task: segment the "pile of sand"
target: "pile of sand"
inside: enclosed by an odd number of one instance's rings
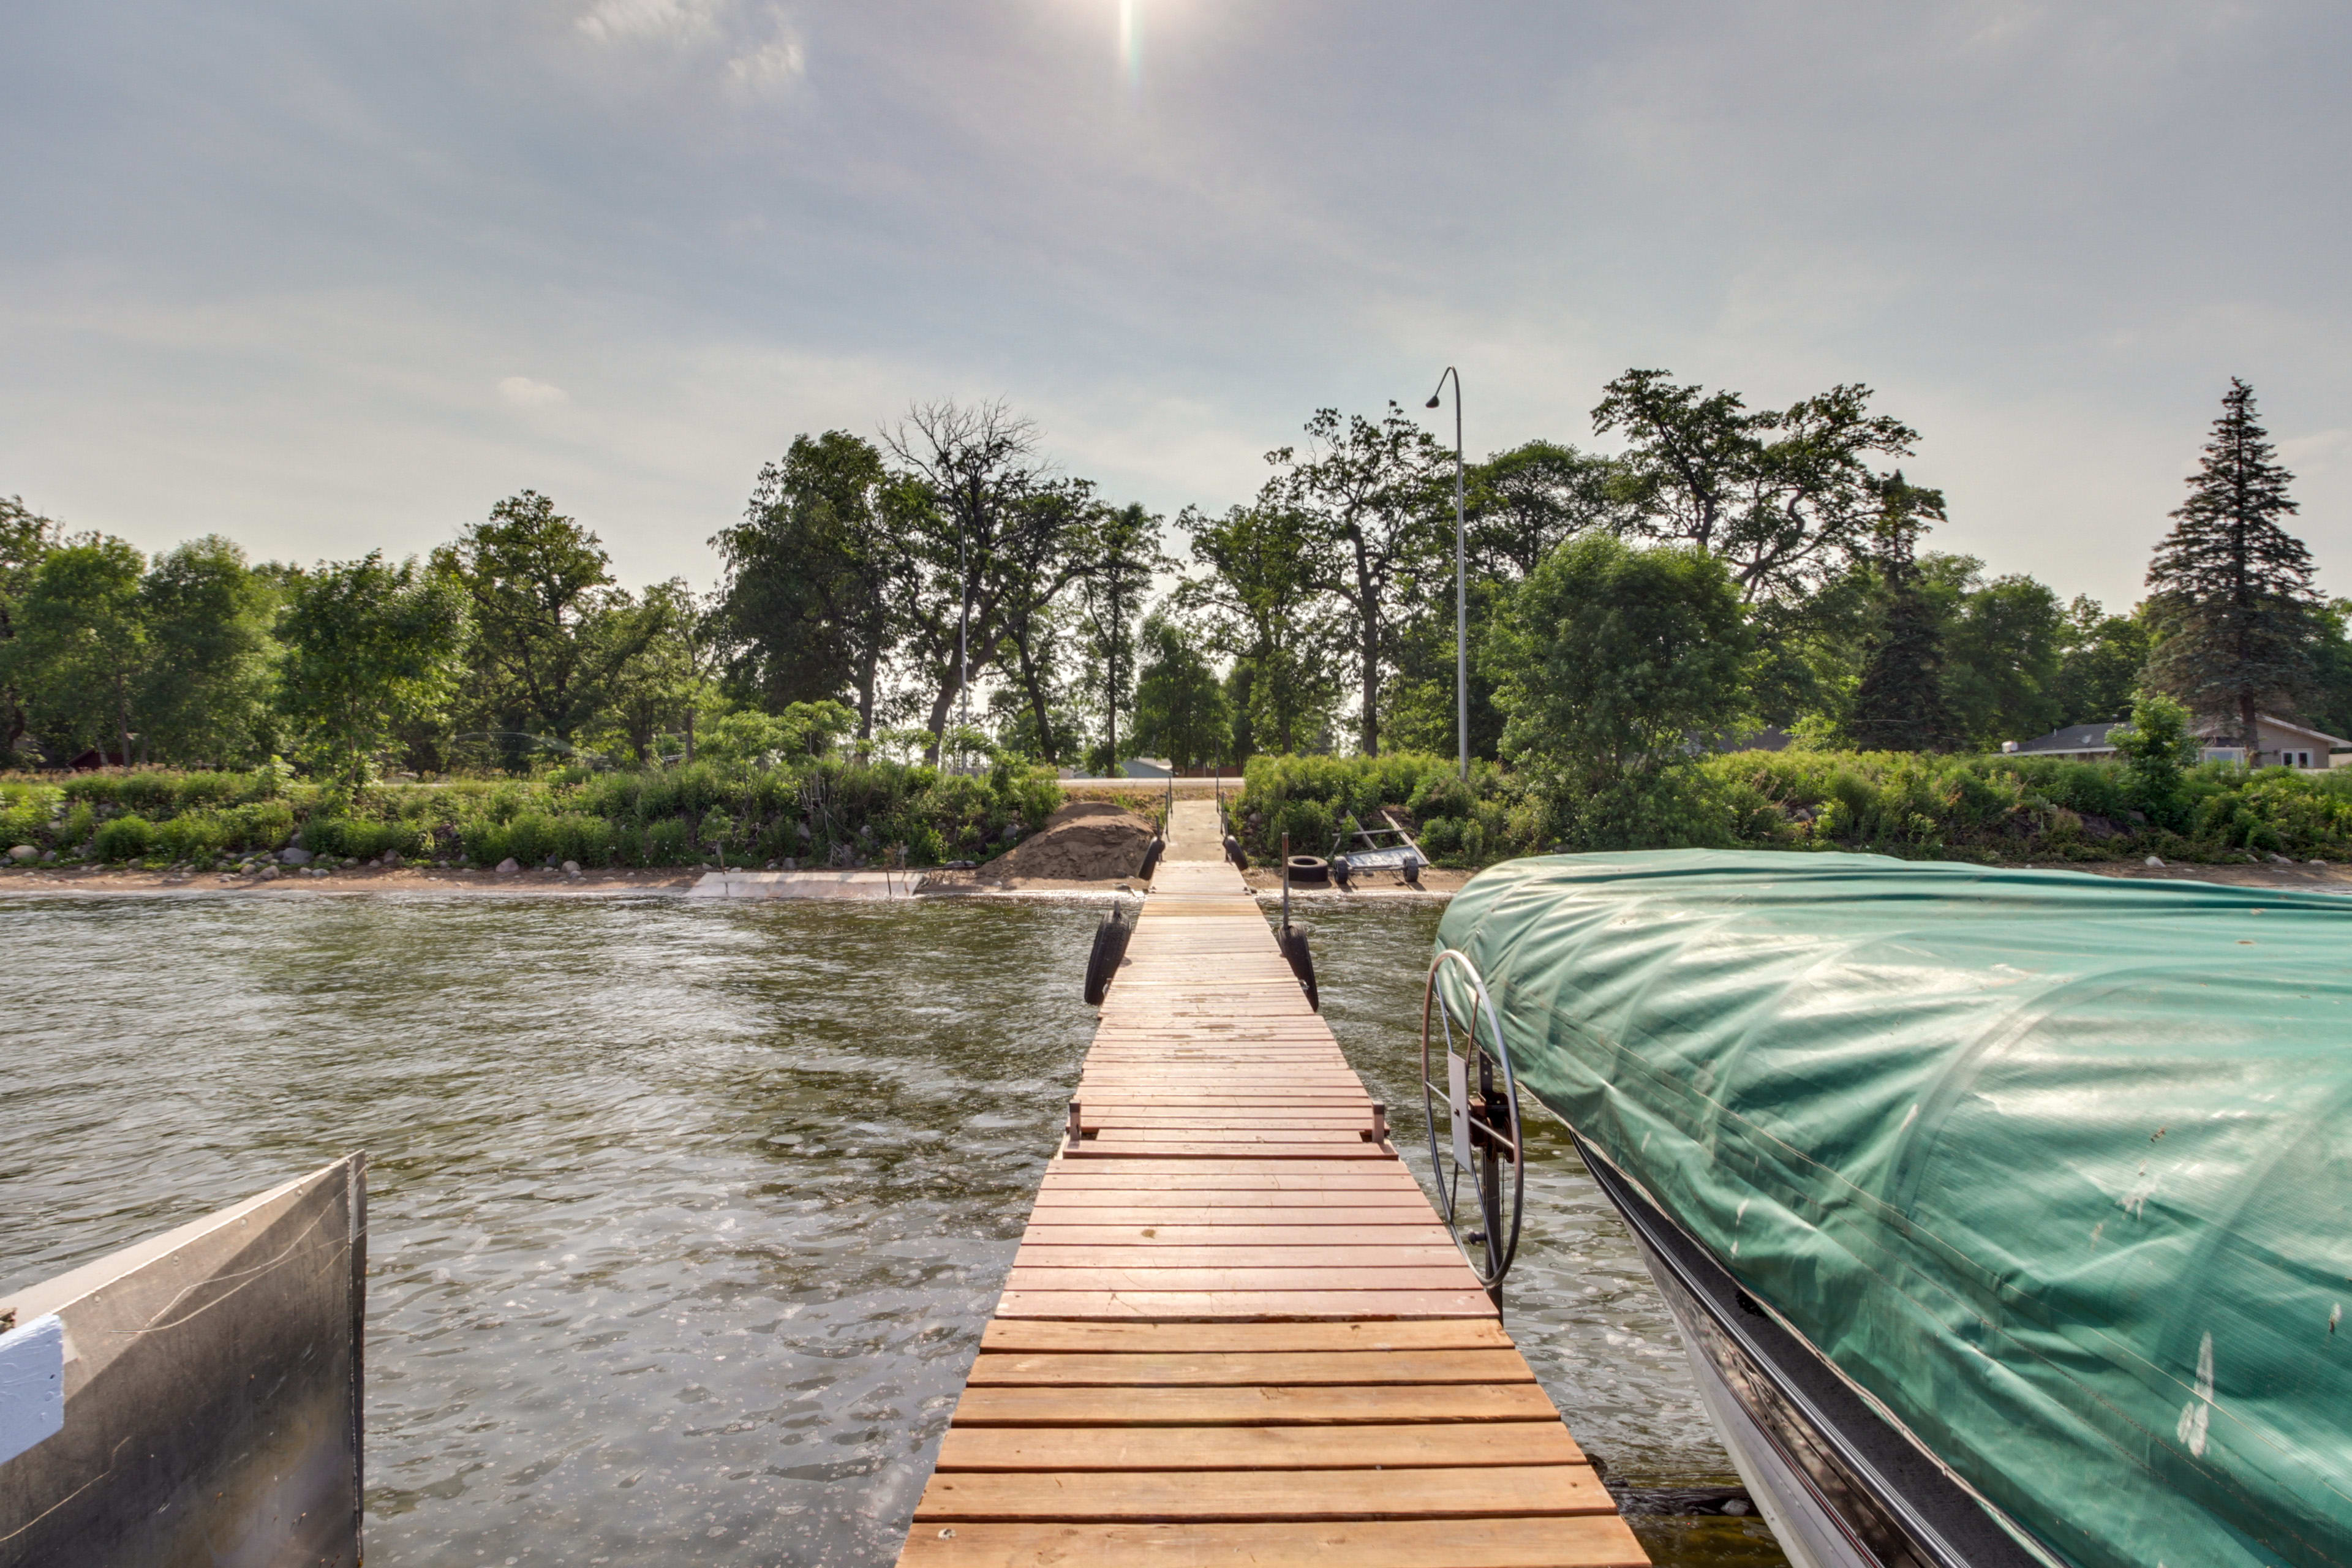
[[[1133,877],[1139,871],[1153,829],[1148,820],[1117,805],[1098,801],[1074,801],[1054,811],[1042,829],[979,870],[978,877],[993,882],[1011,879],[1102,880]]]

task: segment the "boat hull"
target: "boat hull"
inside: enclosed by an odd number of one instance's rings
[[[1745,1292],[1727,1270],[1626,1176],[1580,1138],[1577,1144],[1589,1170],[1625,1222],[1680,1330],[1702,1399],[1748,1491],[1796,1568],[2021,1568],[2057,1561],[2030,1546],[1994,1510],[1801,1338]]]

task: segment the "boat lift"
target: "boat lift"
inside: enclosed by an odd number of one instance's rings
[[[1419,888],[1421,872],[1431,863],[1410,833],[1385,809],[1380,815],[1386,826],[1337,832],[1328,858],[1331,878],[1345,890],[1356,875],[1370,871],[1393,870],[1410,886]]]

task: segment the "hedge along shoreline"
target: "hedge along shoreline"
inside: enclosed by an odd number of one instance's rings
[[[1991,863],[2134,860],[2153,854],[2170,861],[2221,863],[2278,855],[2298,859],[2352,860],[2352,767],[2319,774],[2211,763],[2186,769],[2176,799],[2154,801],[2128,765],[2046,758],[1792,750],[1726,753],[1698,759],[1661,805],[1641,844],[1568,845],[1556,841],[1538,782],[1513,770],[1476,762],[1465,786],[1454,759],[1416,752],[1370,758],[1254,757],[1231,816],[1253,863],[1278,865],[1282,833],[1290,833],[1292,853],[1326,855],[1339,829],[1379,826],[1383,810],[1405,824],[1437,865],[1472,870],[1507,858],[1562,848],[1718,847],[1874,851],[1910,858],[1950,858]]]
[[[103,772],[62,781],[0,779],[0,848],[26,843],[69,860],[198,864],[295,846],[341,859],[373,859],[384,853],[490,867],[509,857],[527,866],[570,859],[590,867],[750,866],[791,859],[803,865],[877,864],[986,860],[1042,826],[1064,794],[1045,771],[1001,763],[983,775],[946,774],[923,765],[824,759],[793,768],[697,763],[659,771],[382,786],[355,800],[268,768],[249,773]],[[2352,861],[2352,768],[2319,775],[2209,763],[2186,771],[2177,800],[2151,803],[2126,765],[2035,758],[1790,751],[1702,758],[1643,846],[1847,849],[2000,863],[2162,858],[2211,864],[2264,855]],[[1404,752],[1378,758],[1261,756],[1249,761],[1232,820],[1253,861],[1275,866],[1286,830],[1295,853],[1327,854],[1335,831],[1396,815],[1439,865],[1468,869],[1556,847],[1542,794],[1525,774],[1480,762],[1465,787],[1451,758]]]
[[[68,861],[199,865],[295,847],[340,860],[373,859],[386,853],[492,867],[509,857],[527,866],[573,860],[584,867],[758,866],[772,860],[810,865],[938,864],[990,858],[1040,826],[1062,799],[1058,783],[1048,772],[1002,763],[984,774],[947,774],[926,765],[823,758],[794,768],[707,764],[624,773],[559,773],[541,779],[383,785],[355,798],[269,768],[242,773],[146,770],[79,775],[61,783],[0,779],[0,849],[26,843]]]

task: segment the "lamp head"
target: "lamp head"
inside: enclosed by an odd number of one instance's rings
[[[1433,394],[1424,405],[1426,408],[1434,409],[1440,406],[1441,399],[1440,395]]]

